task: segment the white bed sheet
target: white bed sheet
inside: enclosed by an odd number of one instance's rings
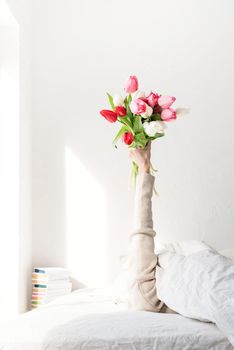
[[[161,314],[142,311],[128,311],[125,303],[115,304],[111,294],[108,290],[92,289],[83,289],[72,293],[38,309],[22,315],[15,321],[5,326],[1,326],[0,337],[0,350],[99,350],[173,350],[189,350],[193,349],[214,350],[229,350],[233,349],[226,336],[222,334],[214,324],[197,321],[174,314]]]

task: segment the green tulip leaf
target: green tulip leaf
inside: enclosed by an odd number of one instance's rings
[[[138,143],[141,148],[145,148],[147,143],[148,143],[148,140],[144,132],[139,132],[141,133],[137,133],[135,136],[135,142]]]
[[[115,108],[113,101],[113,98],[108,92],[107,94],[110,105],[113,111]]]
[[[162,137],[166,134],[162,133],[156,133],[155,138],[155,139],[158,138]]]
[[[126,117],[118,117],[118,121],[123,124],[126,125],[133,134],[134,135],[135,133],[133,129],[131,120],[129,116],[124,116]]]
[[[120,138],[121,138],[124,133],[128,131],[128,128],[124,125],[123,125],[118,132],[115,137],[112,143],[114,147],[115,145]]]
[[[152,137],[149,137],[149,139],[153,141],[154,140],[158,138],[162,137],[166,134],[162,133],[156,133],[156,135]]]
[[[136,115],[134,118],[133,128],[135,132],[135,133],[140,132],[144,129],[143,128],[141,117],[140,115]]]
[[[130,108],[129,104],[128,103],[126,110],[127,108],[127,115],[131,117],[133,116],[133,115]]]
[[[132,100],[132,97],[130,93],[128,96],[128,104],[130,104]]]
[[[131,117],[133,116],[133,115],[130,109],[130,104],[132,100],[132,97],[130,93],[127,97],[126,95],[124,102],[125,100],[125,106],[127,111],[127,115]]]

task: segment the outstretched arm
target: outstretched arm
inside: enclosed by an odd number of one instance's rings
[[[139,168],[139,174],[137,180],[137,184],[135,196],[134,229],[129,238],[129,255],[130,259],[129,270],[129,304],[131,309],[145,310],[159,312],[165,307],[163,302],[160,301],[157,297],[155,279],[155,272],[157,261],[157,257],[154,252],[154,237],[156,233],[153,228],[152,211],[152,197],[155,177],[149,173],[150,166],[151,146],[149,142],[147,149],[138,149],[130,150],[130,158],[138,164]]]
[[[152,196],[155,178],[150,173],[151,146],[150,142],[146,149],[130,149],[129,154],[130,158],[138,165],[139,169],[139,173],[137,181],[137,185],[136,189],[134,207],[134,229],[140,229],[144,228],[151,229],[153,236],[155,236],[155,232],[153,231],[152,208]]]

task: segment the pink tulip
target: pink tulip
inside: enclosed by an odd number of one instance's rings
[[[148,103],[148,101],[146,97],[141,97],[138,99],[140,99],[146,103],[147,105]]]
[[[159,98],[159,95],[152,92],[146,97],[147,100],[147,102],[153,109],[154,107],[157,103]]]
[[[136,76],[130,76],[127,81],[124,89],[127,93],[133,93],[138,90],[138,80]]]
[[[173,104],[176,99],[175,97],[171,96],[161,96],[160,98],[159,96],[158,102],[159,106],[163,108],[164,109],[170,108],[172,104]]]
[[[145,112],[146,111],[146,107],[147,107],[145,102],[142,99],[138,98],[140,99],[133,100],[130,104],[130,109],[133,114],[137,114],[138,115]]]
[[[176,114],[175,110],[171,108],[166,108],[168,109],[163,109],[161,113],[161,119],[164,121],[168,121],[175,120],[176,118]]]

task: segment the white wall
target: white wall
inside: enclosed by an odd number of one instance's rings
[[[5,320],[16,316],[18,309],[18,279],[19,241],[19,137],[19,38],[18,25],[8,7],[4,1],[0,0],[0,98],[0,236],[1,240],[0,249],[0,272],[3,283],[0,290],[0,319]]]
[[[99,116],[98,111],[108,106],[105,96],[106,91],[113,93],[121,90],[127,76],[131,74],[138,75],[141,89],[150,89],[177,96],[177,106],[191,107],[190,115],[170,125],[166,137],[153,144],[153,162],[159,171],[156,183],[160,198],[154,198],[154,217],[158,236],[161,240],[202,239],[216,248],[234,247],[233,229],[234,161],[233,154],[234,134],[233,102],[234,98],[234,44],[232,38],[234,27],[233,16],[234,4],[232,0],[190,0],[165,1],[107,0],[94,1],[58,0],[34,0],[33,89],[33,265],[66,265],[68,253],[67,237],[73,237],[73,255],[78,259],[85,251],[88,264],[93,263],[93,274],[98,273],[100,265],[95,265],[101,255],[106,257],[108,264],[108,279],[119,270],[119,255],[126,251],[127,235],[131,228],[133,201],[133,193],[127,191],[127,181],[130,169],[126,148],[121,146],[116,150],[112,148],[111,143],[117,129]],[[79,191],[74,190],[73,198],[68,174],[72,167],[77,175],[77,184],[81,180],[87,191],[86,197],[79,197]],[[97,214],[90,210],[90,219],[83,217],[82,204],[85,199],[92,205],[98,203],[98,196],[102,196],[99,214],[105,222],[97,220]],[[69,267],[76,270],[77,278],[84,272],[85,260],[82,267],[78,261]],[[96,236],[103,240],[107,234],[107,247],[98,246]],[[85,178],[95,177],[92,193]],[[97,228],[95,233],[93,221],[97,221]],[[77,186],[74,176],[71,183]],[[76,235],[79,244],[75,242]]]
[[[19,108],[19,162],[20,166],[19,171],[19,226],[19,256],[18,267],[19,273],[18,282],[19,288],[18,307],[20,312],[25,311],[29,306],[31,290],[32,250],[31,212],[31,168],[32,164],[31,159],[31,99],[31,75],[32,53],[32,0],[8,0],[6,1],[19,26],[19,89],[20,93]]]

